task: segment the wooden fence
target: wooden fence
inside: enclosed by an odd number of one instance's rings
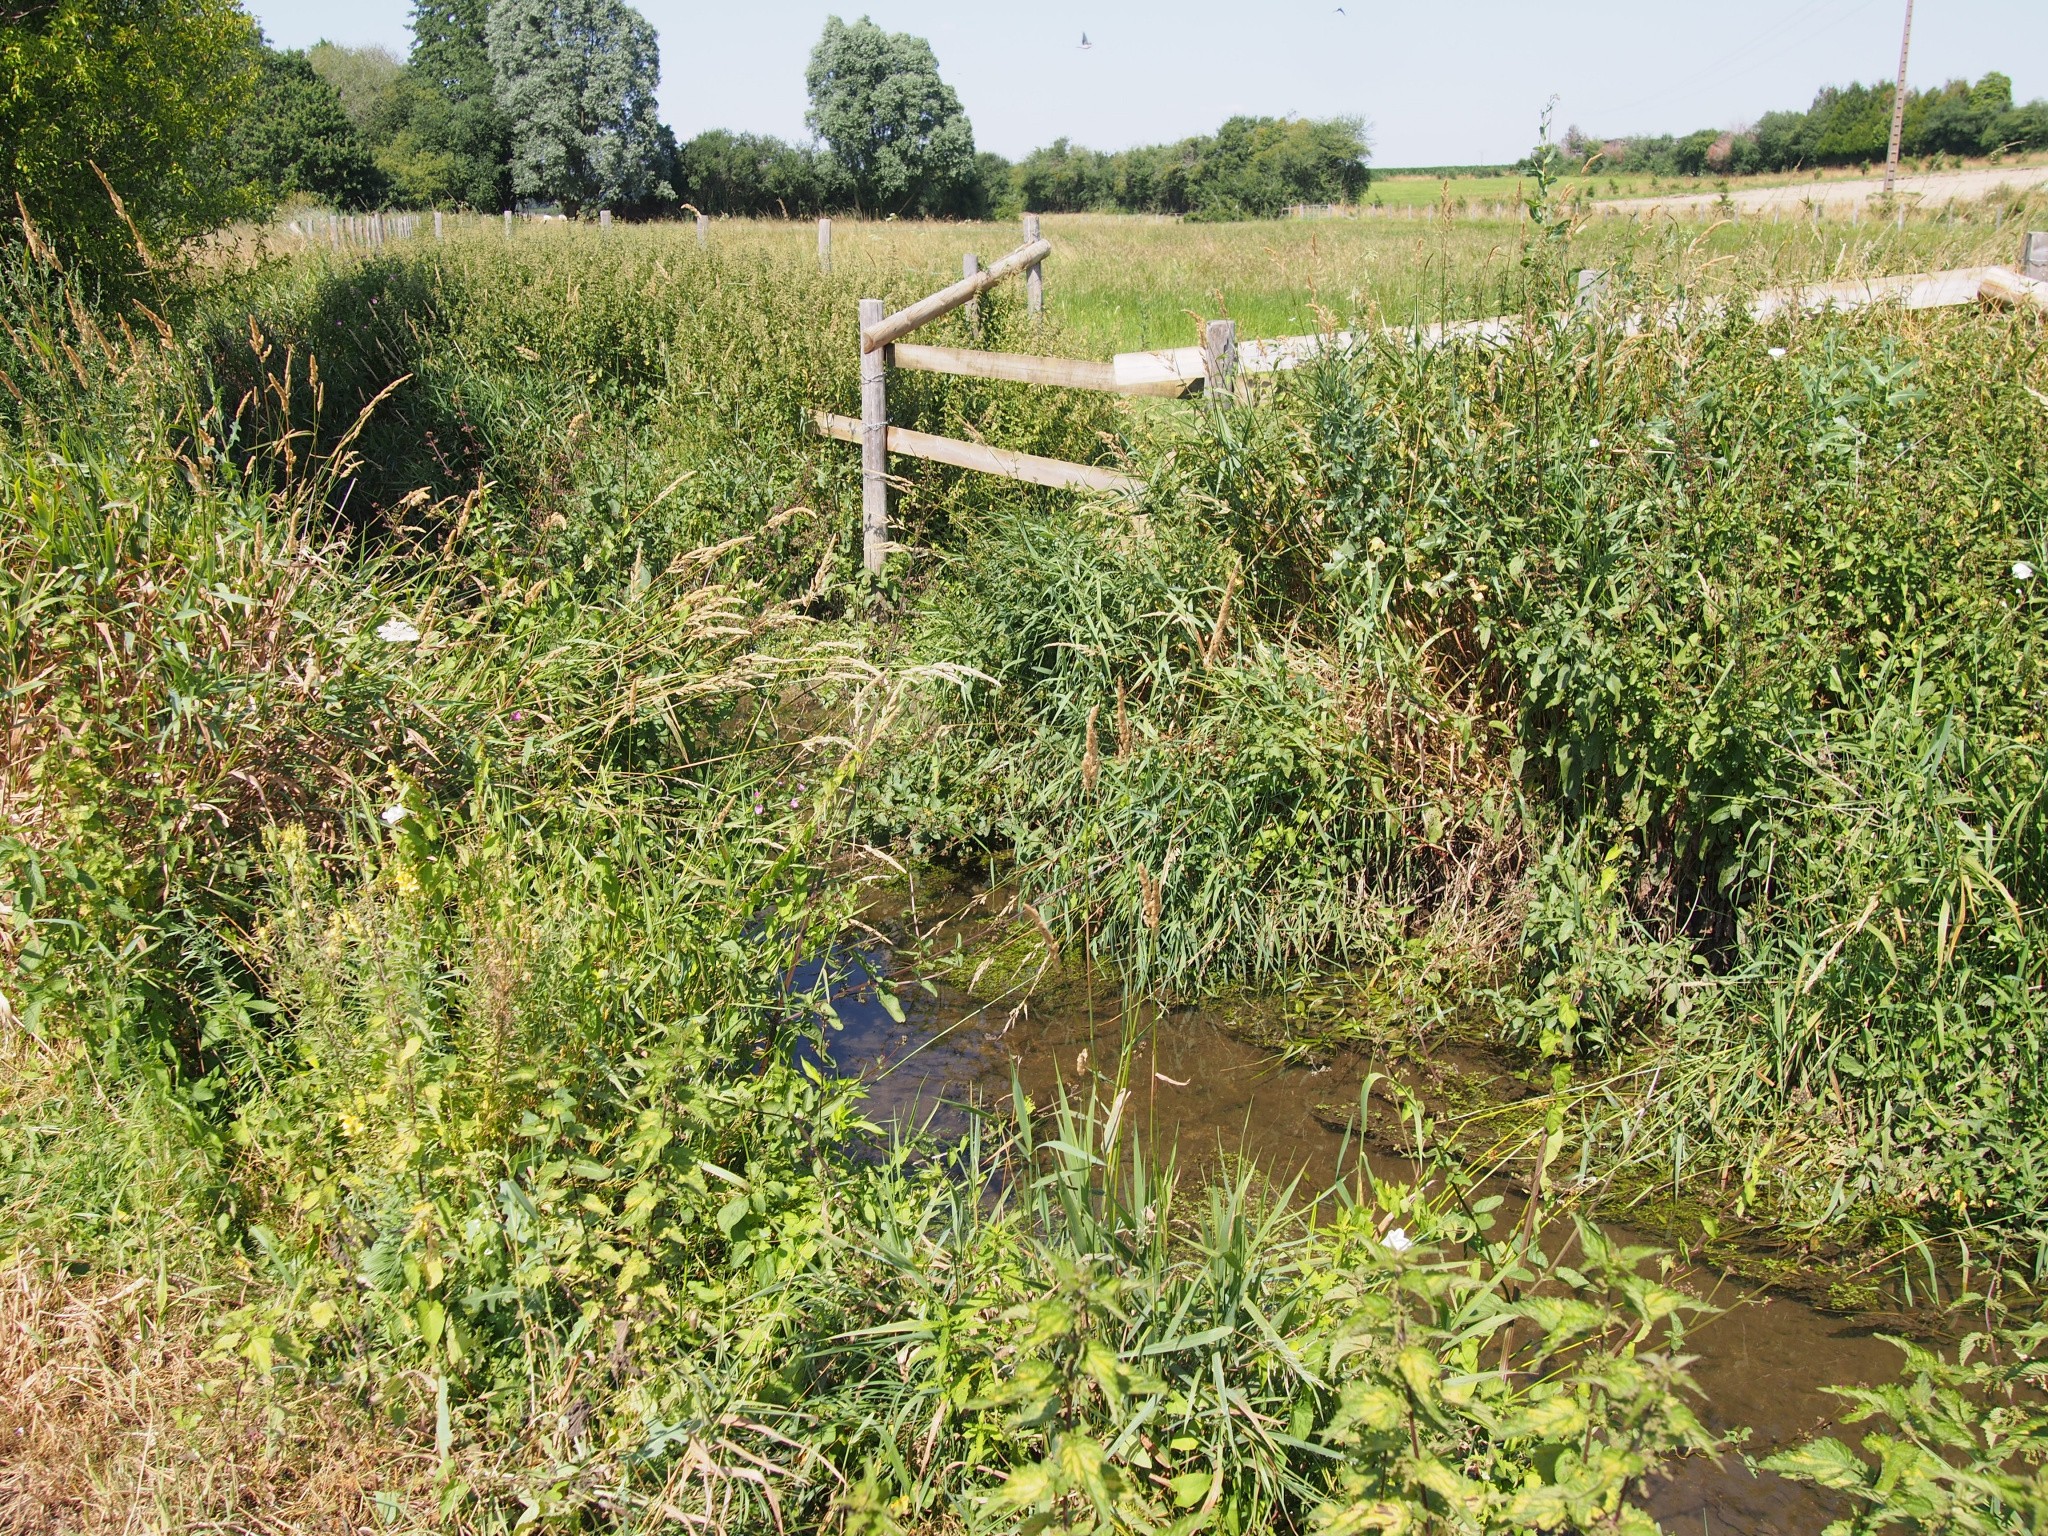
[[[1025,243],[984,269],[972,252],[964,256],[962,279],[891,314],[882,299],[861,299],[859,309],[862,408],[859,419],[815,410],[813,423],[822,436],[861,446],[863,475],[863,558],[868,570],[880,570],[890,545],[888,456],[899,454],[1043,486],[1137,493],[1144,483],[1127,473],[893,427],[888,423],[887,380],[890,368],[1138,396],[1240,395],[1244,376],[1286,370],[1331,349],[1348,349],[1368,339],[1358,333],[1342,332],[1239,342],[1232,320],[1207,321],[1202,346],[1120,354],[1104,362],[966,348],[904,344],[901,339],[947,314],[965,309],[973,326],[979,296],[1011,276],[1025,276],[1031,314],[1043,309],[1043,262],[1054,253],[1033,216],[1025,219]],[[1984,267],[1767,290],[1754,296],[1747,307],[1756,320],[1892,302],[1913,310],[1985,301],[2048,310],[2048,231],[2026,234],[2018,267]],[[1516,338],[1523,322],[1513,316],[1385,329],[1379,339],[1426,348],[1457,340],[1494,345]],[[1610,323],[1627,333],[1713,317],[1727,301],[1711,298],[1613,316]],[[1607,273],[1590,268],[1577,275],[1577,307],[1597,313],[1608,307]],[[821,224],[820,261],[829,261],[826,231]]]
[[[1230,320],[1208,322],[1202,365],[1192,376],[1124,377],[1118,360],[1105,362],[955,347],[906,344],[901,339],[946,315],[964,310],[971,326],[978,326],[979,297],[1011,276],[1024,279],[1029,314],[1043,313],[1044,263],[1055,249],[1041,234],[1037,215],[1025,216],[1023,244],[983,269],[974,252],[964,255],[962,279],[891,314],[882,299],[861,299],[859,306],[862,411],[859,419],[814,410],[813,422],[820,435],[861,446],[863,476],[863,559],[867,569],[880,571],[890,545],[888,463],[893,453],[1050,487],[1138,493],[1144,483],[1127,473],[893,427],[888,423],[887,382],[889,368],[1137,396],[1182,397],[1199,391],[1225,389],[1235,381],[1235,326]]]

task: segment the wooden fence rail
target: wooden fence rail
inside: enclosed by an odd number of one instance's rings
[[[1799,286],[1759,292],[1748,303],[1749,314],[1761,323],[1785,314],[1852,310],[1876,304],[1895,303],[1908,310],[1958,306],[1988,300],[2031,303],[2043,285],[2007,267],[1979,267]],[[1143,393],[1154,387],[1164,393],[1172,384],[1199,385],[1208,373],[1209,347],[1195,346],[1116,355],[1110,364],[1120,393]],[[1243,374],[1262,374],[1288,370],[1326,351],[1350,349],[1366,339],[1361,333],[1341,331],[1237,343],[1237,368]],[[1377,333],[1383,340],[1430,349],[1455,341],[1503,344],[1519,335],[1522,322],[1514,316],[1386,328]],[[1619,326],[1628,332],[1711,318],[1724,310],[1726,301],[1712,297],[1624,317]],[[1581,284],[1588,308],[1597,308],[1605,290],[1604,281]]]
[[[971,325],[979,321],[973,306],[981,294],[1010,276],[1024,274],[1034,299],[1042,290],[1042,263],[1053,251],[1029,217],[1026,243],[983,270],[971,253],[963,259],[963,279],[892,314],[880,299],[860,300],[862,416],[857,419],[816,410],[813,423],[823,436],[862,447],[864,560],[870,570],[880,570],[889,547],[888,455],[897,453],[1042,486],[1138,493],[1144,482],[1127,473],[892,427],[887,420],[887,370],[891,366],[967,377],[1140,396],[1178,397],[1200,392],[1228,401],[1239,395],[1245,375],[1285,371],[1326,352],[1352,348],[1368,338],[1350,331],[1240,342],[1232,320],[1208,321],[1201,346],[1116,355],[1108,362],[903,343],[899,339],[955,310],[967,307]],[[1988,301],[2048,311],[2048,281],[2033,275],[2035,259],[2048,255],[2048,233],[2030,232],[2018,268],[1985,267],[1789,287],[1755,294],[1746,307],[1755,320],[1888,303],[1915,310]],[[1629,333],[1711,318],[1726,310],[1724,298],[1681,301],[1652,311],[1612,315],[1608,274],[1587,268],[1574,281],[1575,310]],[[1502,345],[1520,336],[1523,322],[1514,316],[1383,329],[1380,340],[1427,349],[1455,341]]]
[[[1120,383],[1113,362],[898,343],[889,348],[891,365],[908,370],[1128,395],[1185,396],[1195,387],[1189,380]]]
[[[1144,489],[1140,478],[1121,472],[890,426],[886,428],[885,451],[1047,487],[1135,493]],[[860,420],[823,411],[813,411],[813,421],[820,435],[839,441],[866,445],[865,424]]]
[[[1039,238],[1017,249],[970,277],[965,278],[872,324],[862,324],[862,351],[873,352],[971,302],[1006,278],[1027,269],[1053,253],[1050,243]]]

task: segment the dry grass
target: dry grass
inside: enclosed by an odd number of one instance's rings
[[[174,1277],[99,1274],[73,1280],[29,1253],[0,1269],[0,1534],[187,1532],[191,1531],[340,1532],[385,1527],[393,1517],[430,1515],[433,1460],[339,1392],[309,1387],[287,1389],[261,1382],[234,1361],[204,1352],[205,1316],[219,1300]]]

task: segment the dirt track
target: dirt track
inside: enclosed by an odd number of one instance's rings
[[[2023,167],[2003,167],[1898,177],[1897,192],[1913,205],[1939,207],[1951,199],[1976,200],[2001,187],[2022,191],[2048,188],[2048,164]],[[1727,196],[1737,210],[1744,212],[1804,210],[1811,202],[1831,210],[1857,207],[1883,195],[1882,177],[1852,180],[1814,181],[1782,186],[1731,191]],[[1704,210],[1719,206],[1720,193],[1607,200],[1599,205],[1605,209],[1629,212]]]

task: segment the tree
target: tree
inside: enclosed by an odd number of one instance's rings
[[[486,34],[497,104],[510,123],[512,186],[519,196],[558,203],[571,214],[593,207],[632,210],[675,197],[668,175],[675,150],[656,117],[654,91],[660,75],[655,31],[638,12],[620,0],[499,0],[489,11]]]
[[[389,135],[402,65],[392,53],[381,47],[349,47],[322,40],[305,52],[314,73],[335,90],[351,123],[374,143]]]
[[[339,92],[316,74],[305,52],[263,49],[256,90],[232,137],[234,157],[247,176],[272,200],[300,194],[345,208],[372,208],[386,201],[390,187],[370,148],[347,115]]]
[[[792,145],[777,138],[716,129],[697,135],[678,150],[676,186],[685,201],[706,214],[808,216],[843,205],[847,192],[839,164],[829,153],[809,146]]]
[[[157,251],[247,210],[250,196],[229,155],[228,131],[249,97],[257,72],[259,34],[234,0],[53,0],[0,7],[0,195],[11,205],[15,196],[63,261],[82,261],[108,277],[136,270],[143,264],[130,229],[117,214],[109,186],[142,238]]]
[[[1206,218],[1277,217],[1295,202],[1354,202],[1370,182],[1364,159],[1368,150],[1361,123],[1351,119],[1323,120],[1240,117],[1227,120],[1213,140],[1199,142],[1196,163],[1187,188],[1196,215]]]
[[[413,48],[397,86],[399,124],[379,158],[411,202],[499,210],[512,201],[510,124],[495,101],[495,82],[486,39],[487,0],[416,0],[412,20]]]
[[[845,170],[859,208],[876,213],[944,212],[972,180],[975,168],[973,132],[954,91],[941,80],[935,56],[926,40],[906,34],[887,33],[865,18],[851,25],[830,16],[809,61],[806,78],[811,104],[806,123],[827,142]]]

